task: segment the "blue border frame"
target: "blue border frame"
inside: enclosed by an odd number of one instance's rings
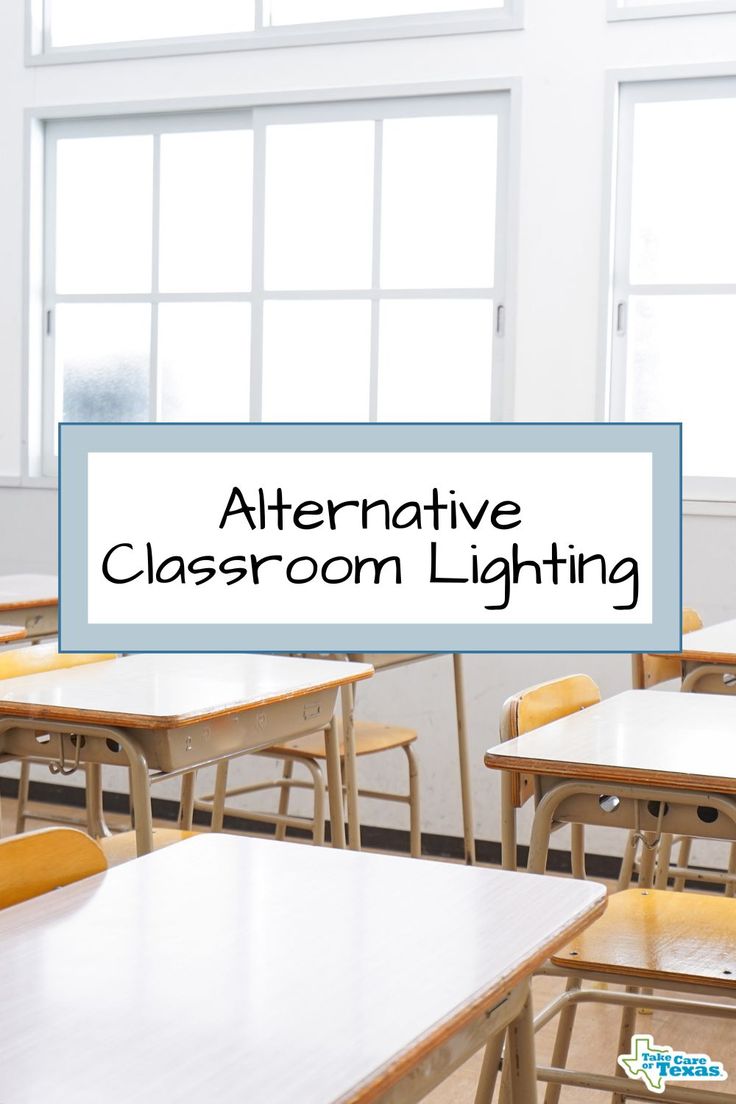
[[[682,423],[360,423],[63,423],[59,425],[59,485],[60,651],[193,652],[404,652],[553,653],[678,652],[681,648],[682,586]],[[229,624],[89,625],[87,602],[87,459],[89,452],[140,452],[155,452],[331,452],[651,452],[653,460],[653,621],[645,625],[546,624],[446,625],[245,625]]]

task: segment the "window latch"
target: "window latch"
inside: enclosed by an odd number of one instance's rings
[[[45,330],[47,335],[52,335],[53,313],[51,309],[50,309],[46,311],[46,323]]]
[[[503,336],[505,331],[505,306],[500,303],[497,308],[496,317],[496,332],[498,336]]]
[[[627,311],[625,302],[623,300],[617,304],[616,311],[616,331],[617,335],[623,335],[626,333]]]

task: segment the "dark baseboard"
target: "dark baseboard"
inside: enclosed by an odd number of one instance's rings
[[[29,788],[29,799],[41,803],[83,809],[85,802],[85,790],[80,787],[32,781]],[[409,854],[409,831],[363,825],[362,830],[362,842],[365,847],[400,854]],[[429,833],[422,833],[422,853],[429,857],[463,860],[464,844],[462,838]],[[617,880],[622,862],[618,857],[588,853],[586,857],[586,870],[590,877]],[[238,831],[267,836],[275,833],[274,827],[260,822],[226,817],[224,827],[230,831]],[[501,845],[498,841],[476,840],[476,856],[480,862],[500,866],[501,858]],[[152,797],[152,810],[155,818],[175,822],[178,814],[178,804],[175,800]],[[102,804],[107,812],[126,815],[129,811],[128,795],[105,790]],[[550,849],[547,868],[550,872],[571,874],[570,854],[566,850]],[[0,796],[17,798],[18,780],[4,777],[0,779]],[[519,845],[517,858],[519,869],[525,869],[528,857],[528,847]],[[722,892],[724,887],[692,882],[692,888]],[[210,820],[205,812],[196,811],[195,825],[207,826]],[[287,835],[294,838],[308,838],[309,833],[289,828]],[[326,830],[326,839],[330,839],[329,823]]]
[[[82,787],[32,781],[29,788],[30,800],[41,803],[83,809],[85,802],[85,792]],[[362,829],[362,843],[367,847],[408,855],[410,847],[408,831],[364,825]],[[429,833],[422,833],[422,853],[432,857],[462,860],[464,853],[464,844],[462,838]],[[610,856],[588,855],[588,871],[591,876],[614,879],[618,876],[620,860]],[[238,818],[226,818],[225,827],[229,830],[273,836],[275,829],[270,825]],[[501,847],[498,841],[476,840],[476,853],[478,860],[484,863],[501,865]],[[155,797],[151,798],[154,818],[176,822],[179,805],[175,800]],[[103,806],[107,812],[125,815],[129,813],[128,795],[116,792],[104,791]],[[569,853],[562,850],[550,849],[548,870],[561,873],[571,873]],[[12,798],[17,798],[18,781],[10,778],[0,778],[0,795]],[[520,846],[518,858],[520,869],[526,865],[529,849]],[[207,826],[209,815],[198,810],[195,814],[195,824]],[[291,828],[287,834],[296,838],[308,838],[308,833]],[[328,841],[331,835],[328,823],[326,833]]]

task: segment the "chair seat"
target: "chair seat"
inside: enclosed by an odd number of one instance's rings
[[[137,857],[136,838],[135,831],[126,831],[98,840],[110,867],[118,865],[131,860]],[[176,829],[153,828],[154,851],[183,841],[196,835],[198,833]]]
[[[389,725],[357,721],[354,726],[356,756],[364,756],[410,745],[417,739],[417,732],[412,729]],[[268,748],[266,754],[272,757],[279,757],[283,755],[321,760],[325,759],[325,741],[323,731],[318,731],[293,741]],[[344,758],[344,743],[341,724],[339,726],[340,756]]]
[[[707,894],[632,889],[610,895],[605,914],[553,957],[551,962],[563,968],[601,973],[615,973],[653,981],[663,980],[722,986],[733,991],[736,984],[736,899]]]

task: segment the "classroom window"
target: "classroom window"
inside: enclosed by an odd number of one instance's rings
[[[105,0],[27,0],[30,6],[31,58],[64,61],[66,55],[101,50],[113,55],[122,48],[156,53],[156,43],[163,52],[177,52],[177,43],[186,53],[198,49],[224,49],[364,38],[500,29],[520,25],[522,0],[210,0],[205,4],[197,0]]]
[[[726,13],[736,11],[736,0],[608,0],[609,4],[608,12],[610,20],[617,20]]]
[[[57,422],[64,421],[245,421],[485,420],[500,414],[498,392],[503,360],[508,121],[508,93],[488,93],[159,116],[50,122],[46,126],[46,212],[44,300],[44,376],[45,472],[53,473]]]
[[[736,175],[736,79],[647,83],[624,86],[621,96],[614,269],[611,392],[611,416],[636,421],[683,421],[683,463],[687,498],[736,498],[736,451],[733,433],[733,412],[736,407]]]

